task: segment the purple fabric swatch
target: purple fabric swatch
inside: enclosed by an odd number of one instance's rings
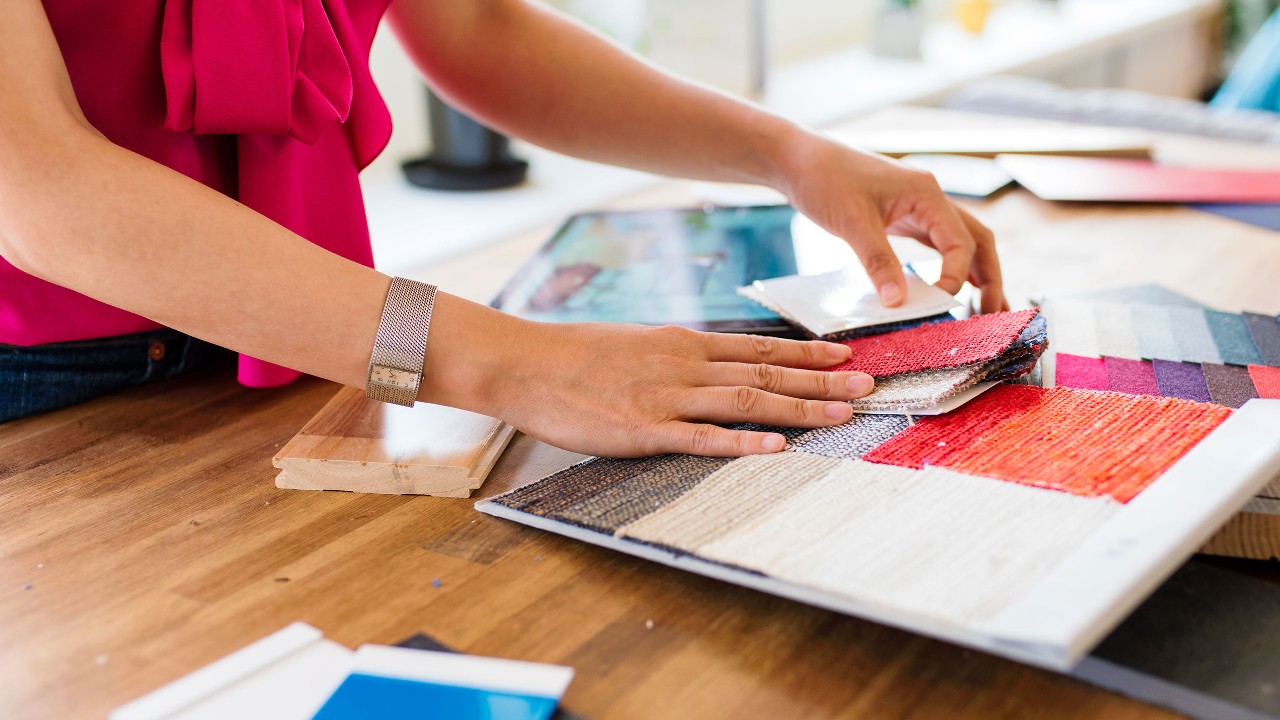
[[[1138,395],[1160,395],[1151,362],[1119,358],[1107,357],[1104,359],[1108,380],[1109,390]]]
[[[1249,329],[1243,316],[1239,314],[1222,312],[1213,310],[1206,310],[1205,315],[1212,336],[1224,364],[1237,365],[1261,364],[1261,357],[1251,337]]]
[[[1190,204],[1193,208],[1270,230],[1280,230],[1280,204],[1230,204],[1206,203],[1204,204]]]
[[[1212,402],[1234,408],[1240,408],[1247,400],[1259,397],[1247,368],[1233,365],[1202,364],[1202,369]]]
[[[1093,390],[1108,390],[1108,379],[1106,367],[1103,359],[1079,356],[1063,353],[1057,353],[1055,357],[1055,382],[1056,386]]]
[[[1200,364],[1196,363],[1157,360],[1152,363],[1160,396],[1179,398],[1202,402],[1210,402],[1211,398],[1208,390],[1203,372]]]
[[[1273,316],[1247,312],[1243,315],[1253,341],[1261,357],[1260,364],[1275,367],[1280,367],[1280,322]]]

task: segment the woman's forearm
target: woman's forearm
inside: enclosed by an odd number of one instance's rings
[[[787,140],[803,131],[786,120],[723,93],[671,75],[569,19],[523,0],[481,0],[459,3],[448,0],[395,0],[389,15],[403,45],[434,87],[452,102],[497,129],[554,150],[579,157],[671,175],[708,180],[778,184],[783,174],[779,167]]]

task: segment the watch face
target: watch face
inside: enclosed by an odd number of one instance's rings
[[[370,374],[370,380],[375,383],[411,391],[417,387],[419,380],[419,375],[413,372],[391,367],[379,365],[373,365]]]

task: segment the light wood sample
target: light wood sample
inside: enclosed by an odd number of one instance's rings
[[[444,497],[467,497],[480,486],[513,435],[514,428],[497,419],[457,409],[422,403],[410,408],[369,400],[360,389],[343,387],[272,460],[279,470],[275,486],[286,489],[333,490],[369,493],[430,495]]]

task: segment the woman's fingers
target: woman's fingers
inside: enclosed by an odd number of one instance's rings
[[[787,368],[761,363],[726,363],[710,363],[707,367],[705,384],[711,386],[738,386],[755,388],[770,393],[792,397],[821,400],[849,400],[870,394],[874,386],[873,377],[861,372],[833,372]]]
[[[807,428],[824,427],[844,423],[852,417],[852,407],[844,401],[810,400],[785,396],[746,386],[720,386],[691,389],[680,409],[682,417],[719,423],[752,422],[764,425]]]
[[[655,441],[663,452],[681,453],[719,457],[738,457],[747,455],[779,452],[785,448],[786,440],[784,436],[777,433],[731,430],[713,425],[687,422],[668,422],[662,426],[656,434]]]
[[[763,363],[776,366],[796,368],[824,368],[843,362],[850,356],[849,347],[840,344],[817,341],[799,341],[754,335],[704,334],[699,336],[704,344],[707,360],[717,362]]]
[[[1003,291],[1001,269],[996,250],[994,235],[991,230],[962,208],[957,207],[956,211],[969,230],[975,242],[975,250],[970,275],[971,280],[981,291],[981,311],[984,313],[1008,310],[1009,306]]]

